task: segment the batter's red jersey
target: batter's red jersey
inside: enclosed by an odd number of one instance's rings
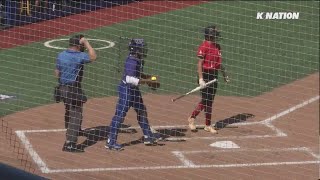
[[[203,66],[204,69],[215,69],[219,70],[221,66],[222,59],[221,56],[220,45],[215,43],[210,42],[205,40],[199,47],[198,49],[197,56],[202,58],[204,59]]]

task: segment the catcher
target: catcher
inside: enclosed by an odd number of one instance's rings
[[[121,122],[122,124],[126,115],[131,106],[133,107],[137,114],[137,119],[140,126],[143,132],[144,136],[144,145],[156,145],[160,134],[154,134],[151,130],[148,122],[147,111],[145,106],[143,102],[142,96],[138,86],[143,84],[147,85],[152,88],[155,89],[160,87],[160,83],[157,81],[155,76],[147,75],[142,72],[143,71],[144,59],[147,55],[147,49],[146,44],[143,39],[132,39],[129,44],[129,54],[126,60],[124,70],[123,76],[118,87],[119,98],[116,107],[116,111],[114,116],[110,125],[110,130],[109,137],[106,143],[106,148],[112,150],[123,150],[123,146],[117,143],[117,138]]]

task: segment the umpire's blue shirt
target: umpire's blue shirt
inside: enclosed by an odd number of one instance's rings
[[[56,60],[56,69],[59,70],[60,74],[60,84],[64,85],[74,83],[76,80],[80,70],[82,64],[90,62],[90,58],[88,54],[86,53],[68,49],[58,54],[58,56]]]

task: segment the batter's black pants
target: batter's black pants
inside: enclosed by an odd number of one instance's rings
[[[202,102],[204,106],[212,106],[218,86],[218,82],[217,81],[205,88],[200,91],[201,93],[201,98],[202,96],[201,102]],[[209,70],[203,69],[203,78],[206,83],[212,80],[217,79],[218,79],[218,71],[216,70]]]
[[[191,117],[195,118],[203,109],[205,113],[206,124],[207,126],[211,125],[212,108],[215,95],[217,91],[218,86],[218,82],[217,81],[205,88],[200,90],[201,96],[201,100],[196,107],[192,113]],[[203,78],[206,83],[214,79],[218,79],[218,71],[216,70],[211,70],[203,69]]]

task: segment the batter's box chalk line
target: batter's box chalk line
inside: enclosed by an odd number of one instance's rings
[[[187,167],[194,168],[216,167],[217,168],[236,167],[240,167],[261,166],[267,166],[288,165],[309,164],[320,164],[319,157],[319,155],[317,155],[308,148],[306,147],[295,147],[291,148],[283,148],[261,149],[248,149],[244,148],[240,149],[229,149],[209,150],[187,151],[172,151],[173,156],[174,155],[181,161],[182,165]],[[206,154],[211,153],[232,152],[293,152],[295,151],[304,152],[308,153],[317,160],[311,161],[304,161],[284,162],[280,162],[258,163],[247,163],[237,164],[233,164],[213,165],[215,164],[207,165],[197,165],[193,162],[191,160],[187,159],[185,155],[190,154]]]
[[[154,166],[132,167],[110,168],[95,168],[73,169],[49,169],[45,162],[41,158],[38,153],[34,150],[32,145],[28,139],[25,134],[28,133],[35,133],[58,132],[62,132],[67,131],[64,129],[49,129],[45,130],[20,130],[14,131],[17,135],[33,160],[38,166],[42,173],[52,173],[75,172],[84,172],[107,171],[139,170],[173,169],[192,168],[214,168],[240,167],[261,166],[291,165],[308,164],[320,164],[320,155],[315,154],[309,149],[305,147],[294,149],[285,149],[283,150],[293,151],[297,150],[307,152],[318,160],[312,161],[306,161],[284,162],[259,163],[243,164],[234,164],[212,165],[196,165],[192,162],[184,157],[184,152],[174,151],[173,154],[181,161],[183,165],[179,166]],[[267,126],[275,132],[275,134],[269,135],[257,135],[237,136],[215,137],[214,136],[206,137],[180,138],[178,140],[208,139],[241,139],[260,138],[277,137],[288,136],[284,132],[277,128],[273,125],[271,123],[281,117],[305,106],[319,99],[318,95],[303,102],[264,120],[256,122],[249,122],[237,123],[237,126],[244,126],[260,124]],[[178,125],[176,126],[153,126],[154,129],[175,128],[184,128],[188,125]],[[138,127],[131,127],[127,129],[140,128]],[[179,138],[172,138],[173,141]],[[169,140],[171,138],[166,138]]]

